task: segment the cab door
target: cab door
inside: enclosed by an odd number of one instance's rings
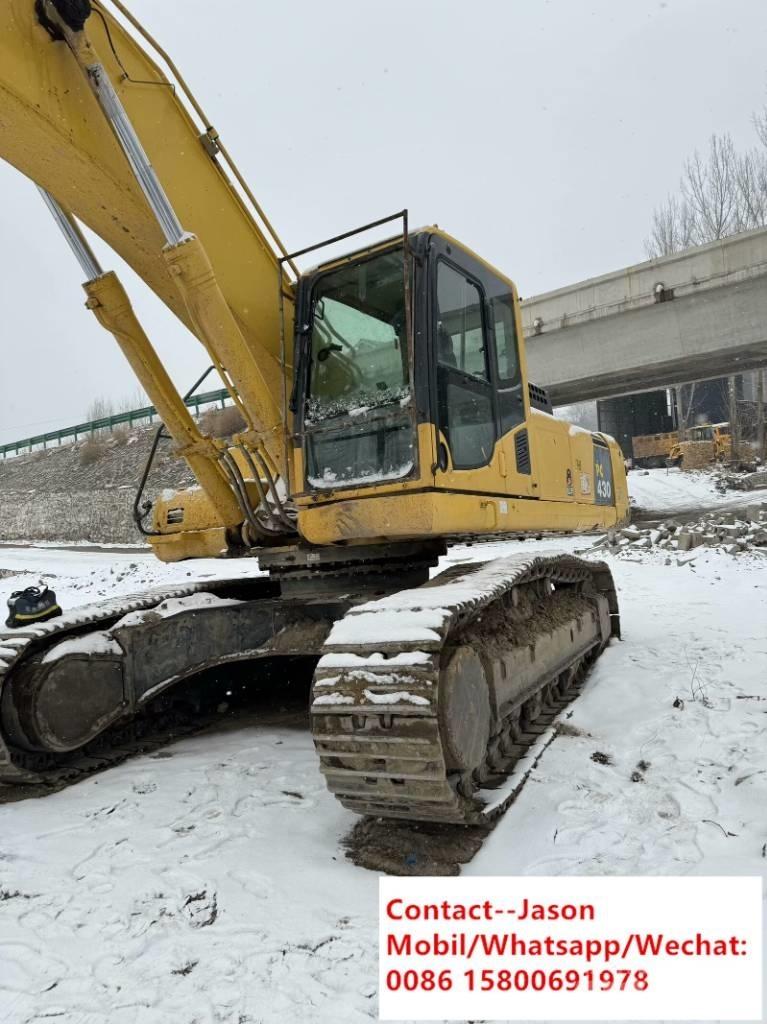
[[[511,286],[460,247],[439,236],[431,236],[431,330],[433,377],[433,404],[438,439],[435,485],[443,489],[502,497],[530,493],[529,450],[522,474],[518,472],[512,433],[525,423],[526,409],[516,333],[516,320]]]
[[[494,395],[489,369],[489,352],[484,293],[479,282],[448,257],[439,256],[435,269],[435,332],[434,337],[437,373],[437,421],[442,437],[438,466],[448,485],[483,490],[490,486],[490,468],[495,452],[497,433]]]

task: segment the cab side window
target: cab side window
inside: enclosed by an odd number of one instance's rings
[[[519,370],[515,321],[511,295],[495,297],[491,300],[492,316],[494,328],[498,370],[498,378],[502,385],[516,380]]]
[[[438,358],[443,364],[473,375],[488,379],[482,312],[482,298],[479,288],[445,262],[439,261],[437,280],[438,300]]]
[[[506,284],[497,280],[497,287],[491,298],[490,304],[495,346],[496,373],[498,390],[497,395],[501,436],[506,434],[524,422],[525,414],[513,294]]]
[[[436,350],[438,367],[439,425],[449,446],[453,467],[457,469],[471,469],[488,465],[492,457],[496,440],[496,427],[492,388],[488,368],[488,352],[484,297],[480,287],[444,260],[439,260],[437,267]]]

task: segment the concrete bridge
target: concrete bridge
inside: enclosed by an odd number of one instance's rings
[[[636,265],[527,299],[521,305],[531,381],[546,386],[555,405],[645,391],[767,367],[767,229],[757,229],[676,254]]]

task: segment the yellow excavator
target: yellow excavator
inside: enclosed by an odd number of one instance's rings
[[[503,810],[512,767],[575,692],[588,665],[618,631],[618,607],[611,573],[604,563],[533,553],[451,567],[430,579],[430,572],[452,541],[607,529],[628,519],[624,458],[613,439],[555,420],[545,390],[528,382],[518,296],[512,281],[436,226],[412,231],[405,211],[345,233],[353,251],[300,273],[296,260],[320,257],[324,243],[291,253],[281,243],[221,139],[174,63],[120,0],[7,0],[0,9],[0,155],[35,182],[83,270],[88,307],[116,340],[198,484],[139,510],[139,521],[159,559],[258,557],[252,578],[165,588],[77,609],[52,620],[0,634],[0,782],[13,784],[76,777],[95,765],[180,682],[213,667],[242,660],[311,658],[316,665],[310,706],[313,737],[329,788],[358,813],[459,823],[482,821]],[[201,342],[245,421],[245,429],[227,441],[205,436],[187,410],[114,273],[99,266],[80,225],[96,233],[131,266]],[[357,235],[370,228],[388,237],[361,247]]]

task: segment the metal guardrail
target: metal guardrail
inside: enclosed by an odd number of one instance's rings
[[[132,427],[136,423],[146,422],[151,423],[158,416],[157,411],[152,405],[79,424],[12,442],[0,446],[0,454],[4,460],[10,455],[18,455],[22,453],[31,452],[37,448],[47,449],[49,445],[61,446],[64,441],[70,439],[75,443],[82,437],[91,437],[101,431],[111,431],[120,426]],[[193,395],[185,399],[185,404],[194,410],[199,417],[200,407],[215,404],[224,409],[227,402],[231,402],[231,397],[226,388]]]

